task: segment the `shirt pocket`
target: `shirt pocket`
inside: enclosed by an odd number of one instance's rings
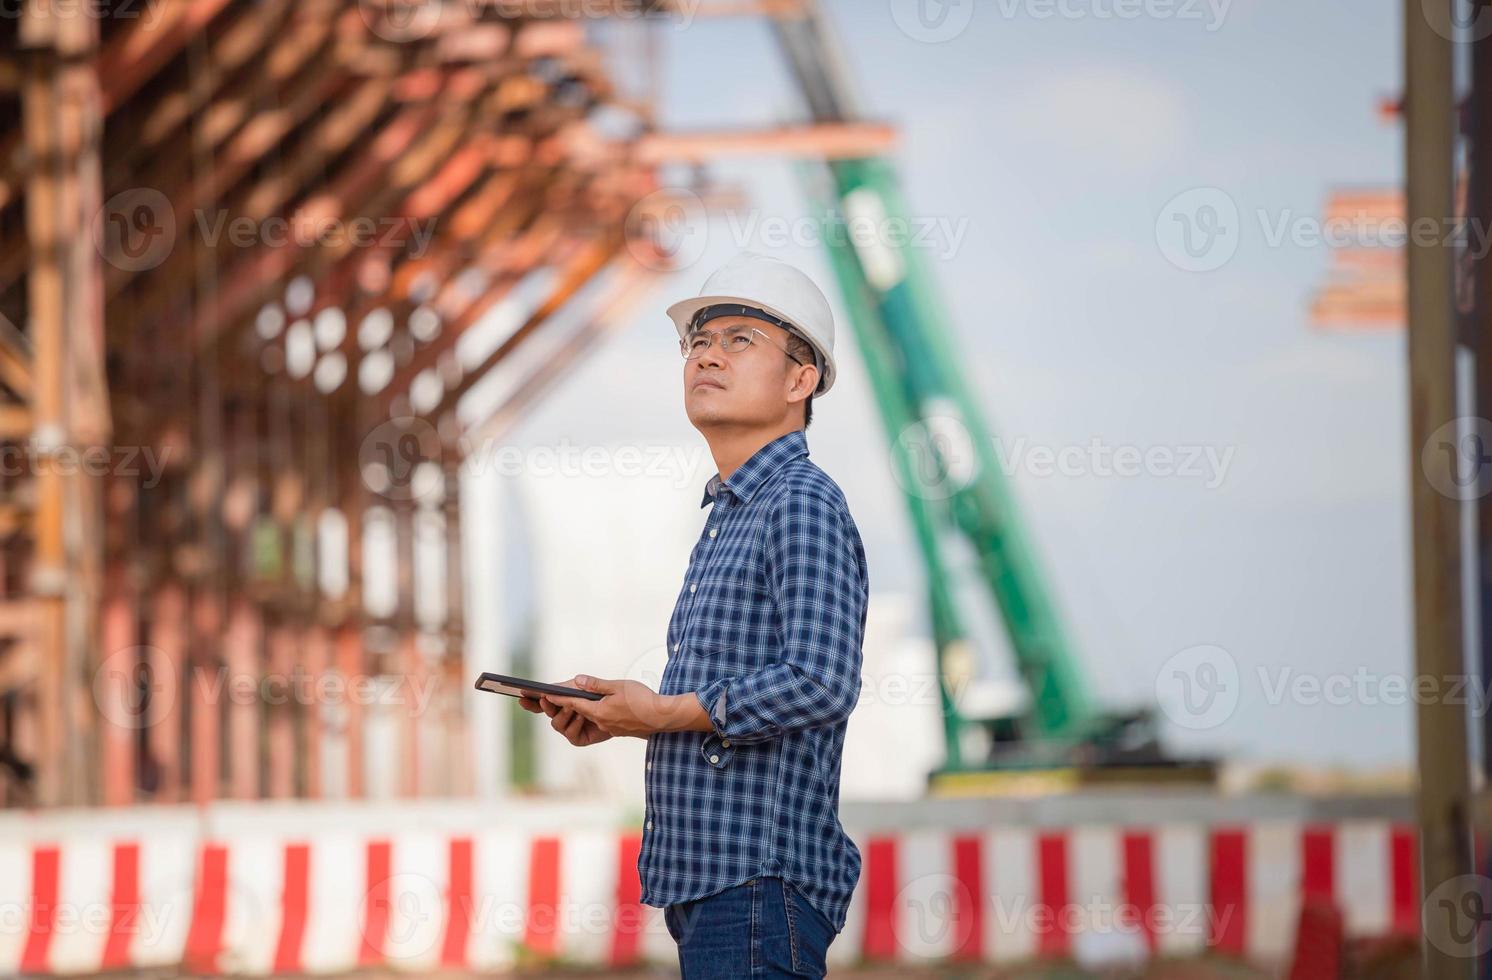
[[[774,604],[759,563],[749,560],[731,558],[721,560],[701,575],[696,597],[698,604],[690,623],[690,637],[704,649],[718,651],[738,649],[744,644],[760,644],[763,637],[770,636],[773,630]]]

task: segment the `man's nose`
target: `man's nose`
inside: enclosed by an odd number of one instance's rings
[[[722,343],[722,341],[712,337],[712,341],[702,354],[700,354],[696,360],[700,368],[708,366],[723,367],[725,358]]]

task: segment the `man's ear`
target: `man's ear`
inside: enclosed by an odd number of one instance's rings
[[[812,395],[818,386],[819,377],[819,370],[815,364],[806,364],[798,367],[795,371],[795,380],[791,390],[796,391],[805,390],[805,397]],[[811,369],[811,373],[804,370]]]

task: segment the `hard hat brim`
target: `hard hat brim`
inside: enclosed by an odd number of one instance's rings
[[[707,295],[687,298],[670,305],[666,312],[675,324],[680,339],[683,339],[695,314],[706,307],[718,304],[738,304],[756,307],[780,319],[797,326],[796,318],[777,307],[749,297],[734,295]],[[804,330],[800,328],[794,332],[814,349],[823,365],[823,375],[815,392],[816,397],[826,394],[836,379],[837,371],[832,353],[827,351]]]

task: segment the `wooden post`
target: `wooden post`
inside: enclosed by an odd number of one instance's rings
[[[1427,469],[1425,446],[1448,438],[1456,446],[1456,331],[1452,249],[1442,242],[1453,215],[1453,142],[1452,43],[1441,31],[1454,23],[1450,0],[1405,0],[1405,91],[1408,246],[1409,355],[1416,678],[1432,681],[1440,692],[1467,673],[1462,638],[1460,499]],[[1481,897],[1466,893],[1473,892],[1467,718],[1459,698],[1417,698],[1417,744],[1420,778],[1418,813],[1421,829],[1422,888],[1464,908]],[[1423,952],[1426,979],[1441,980],[1474,976],[1476,959],[1427,928]],[[1438,4],[1445,17],[1440,25],[1430,22]],[[1420,224],[1435,231],[1422,237],[1414,232]]]
[[[98,667],[101,546],[98,478],[79,473],[68,474],[60,463],[64,455],[109,438],[105,408],[100,258],[92,240],[90,222],[101,195],[97,153],[102,117],[96,73],[90,55],[97,49],[97,23],[85,8],[34,1],[25,5],[19,27],[22,53],[22,128],[28,159],[26,226],[31,264],[28,275],[29,333],[33,346],[32,449],[36,461],[31,590],[37,601],[37,637],[39,658],[37,803],[45,805],[94,803],[100,796],[92,676]]]

